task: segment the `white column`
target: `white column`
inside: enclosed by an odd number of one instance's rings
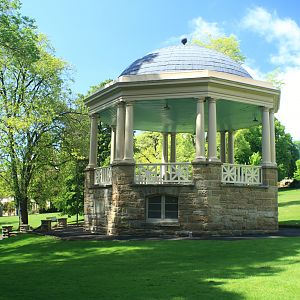
[[[271,108],[269,113],[270,125],[270,139],[271,157],[271,161],[275,166],[276,164],[276,155],[275,138],[275,131],[274,114],[274,110],[272,109]]]
[[[133,155],[133,107],[132,103],[126,103],[125,125],[125,143],[124,160],[128,161],[129,162],[134,162]]]
[[[176,134],[177,133],[173,132],[170,134],[171,138],[171,142],[170,157],[170,162],[176,162]]]
[[[265,107],[262,107],[262,164],[265,165],[269,165],[271,164],[271,160],[270,141],[270,123],[269,112],[269,108]]]
[[[228,131],[228,163],[233,164],[234,164],[234,131]]]
[[[226,161],[226,133],[225,131],[221,131],[220,134],[220,156],[221,162],[225,163]]]
[[[216,110],[216,100],[212,98],[209,98],[208,107],[209,116],[208,125],[208,160],[211,161],[218,161],[217,156],[216,137],[217,133],[217,129]]]
[[[125,110],[124,103],[119,103],[117,107],[117,117],[116,136],[116,153],[115,160],[123,160],[124,156],[124,142],[125,136],[124,138],[125,128]]]
[[[162,148],[162,163],[167,163],[168,161],[168,133],[163,132],[165,133],[163,133]]]
[[[205,156],[205,132],[204,123],[204,98],[199,98],[197,102],[197,106],[196,125],[196,154],[195,161],[200,160],[202,161],[206,159]]]
[[[98,116],[95,114],[94,114],[90,116],[90,125],[91,123],[90,132],[90,144],[89,159],[89,163],[88,167],[91,168],[95,168],[97,165],[97,148],[98,140],[97,142],[98,124]]]
[[[116,147],[115,149],[116,143],[116,127],[117,126],[113,125],[111,127],[111,144],[110,161],[111,165],[115,159],[115,151]]]

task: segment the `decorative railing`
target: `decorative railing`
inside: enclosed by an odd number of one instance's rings
[[[112,182],[112,171],[111,167],[97,167],[99,168],[95,168],[95,177],[94,184],[97,185],[110,185]]]
[[[230,164],[224,163],[222,166],[222,183],[242,184],[245,185],[258,185],[262,184],[262,170],[261,166],[244,165],[240,165]]]
[[[192,181],[192,167],[190,163],[153,163],[149,164],[136,164],[135,181],[136,184],[157,184],[178,183],[178,184],[191,183]]]

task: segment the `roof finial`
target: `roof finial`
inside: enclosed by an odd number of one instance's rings
[[[181,41],[181,42],[184,46],[187,42],[187,38],[183,38]]]

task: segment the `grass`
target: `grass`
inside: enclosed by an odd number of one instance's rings
[[[2,286],[0,296],[0,300],[51,299],[136,299],[223,299],[237,300],[242,299],[300,299],[300,238],[286,238],[231,241],[211,240],[155,241],[64,241],[49,237],[34,236],[27,234],[0,241],[0,270]]]
[[[37,214],[29,215],[29,225],[33,227],[33,228],[37,228],[41,224],[41,220],[45,219],[48,217],[54,216],[59,217],[66,217],[68,216],[63,216],[59,213],[48,213],[46,214]],[[13,229],[16,230],[18,229],[19,224],[19,220],[18,216],[7,216],[3,217],[0,217],[0,232],[1,230],[2,225],[13,225]],[[76,216],[72,216],[71,218],[68,218],[68,223],[74,223],[76,220]],[[83,217],[80,217],[79,220],[83,221]]]
[[[300,238],[282,238],[227,241],[217,240],[147,241],[64,241],[52,237],[24,234],[0,241],[0,270],[2,286],[0,300],[63,299],[131,299],[166,299],[171,300],[214,299],[231,300],[254,299],[283,299],[287,300],[300,299]],[[281,224],[298,224],[300,219],[300,190],[285,190],[279,192],[279,219]],[[30,224],[34,227],[40,225],[40,220],[55,214],[30,215]],[[1,217],[0,224],[7,223],[17,226],[17,217]]]
[[[300,189],[285,189],[278,192],[279,206],[279,224],[282,225],[287,225],[300,226]]]

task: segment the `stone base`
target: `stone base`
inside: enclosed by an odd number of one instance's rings
[[[116,164],[112,166],[112,186],[97,187],[90,183],[93,177],[92,170],[86,172],[85,193],[85,229],[92,232],[96,232],[107,235],[158,236],[172,235],[181,236],[190,236],[233,235],[267,233],[277,232],[278,228],[277,181],[277,169],[273,167],[263,167],[263,186],[244,186],[226,185],[221,183],[221,163],[204,163],[193,163],[193,173],[194,183],[187,185],[172,184],[166,185],[140,185],[134,184],[134,164]],[[149,223],[146,219],[146,198],[153,195],[170,195],[178,198],[178,221],[170,223],[163,222],[157,223]]]

